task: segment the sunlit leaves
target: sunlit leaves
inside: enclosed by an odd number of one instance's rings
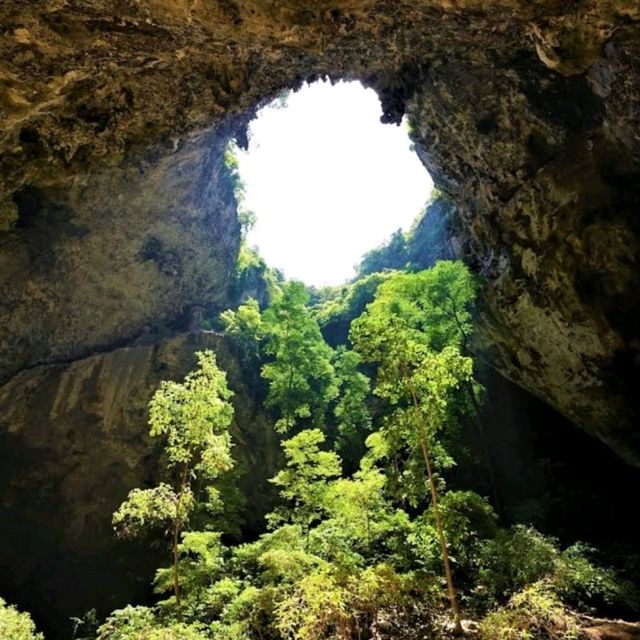
[[[207,635],[196,625],[190,625],[168,622],[162,623],[157,620],[152,609],[145,607],[136,607],[128,606],[123,609],[114,611],[98,630],[97,640],[207,640]]]
[[[36,628],[29,614],[18,611],[14,606],[9,605],[0,597],[0,638],[11,640],[44,640],[42,634],[36,632]]]
[[[193,495],[190,491],[186,491],[180,496],[165,482],[156,487],[148,489],[132,489],[127,498],[113,515],[112,522],[117,535],[122,538],[135,538],[153,531],[167,529],[177,516],[184,522],[188,513],[193,506]]]
[[[405,576],[399,575],[390,564],[382,563],[349,573],[334,572],[329,568],[311,573],[298,582],[294,591],[282,600],[276,607],[279,630],[283,637],[299,640],[323,640],[330,638],[337,640],[348,640],[366,636],[377,613],[387,608],[404,604],[415,585]]]
[[[169,464],[173,468],[183,465],[191,466],[199,456],[210,448],[213,453],[207,455],[211,463],[214,451],[221,452],[221,440],[215,437],[224,432],[230,424],[233,416],[233,408],[228,401],[232,394],[227,386],[225,374],[218,369],[214,354],[208,351],[198,353],[198,368],[187,375],[183,383],[168,381],[163,382],[150,403],[150,436],[166,436],[165,450]],[[209,463],[204,469],[215,470]]]
[[[235,311],[230,309],[220,314],[220,319],[224,328],[225,333],[237,339],[245,345],[257,345],[264,336],[264,329],[262,321],[262,317],[258,303],[254,298],[249,298],[246,303],[239,306]]]
[[[273,359],[262,367],[262,377],[269,382],[267,405],[280,413],[275,428],[282,433],[288,433],[295,425],[308,423],[314,427],[323,427],[327,405],[337,394],[334,370],[331,360],[332,352],[322,337],[317,321],[313,318],[307,305],[308,295],[303,284],[299,282],[289,282],[283,288],[282,293],[263,314],[263,325],[267,336],[266,353]]]
[[[224,575],[226,565],[225,560],[225,549],[221,542],[219,533],[208,531],[184,532],[178,548],[180,559],[180,574],[181,588],[187,602],[187,613],[195,614],[197,610],[205,606],[208,596],[208,591],[213,583]],[[154,591],[161,594],[171,591],[173,587],[173,568],[162,568],[157,571],[154,581]],[[163,603],[173,606],[173,598]]]
[[[210,482],[232,467],[231,440],[228,431],[233,415],[233,408],[229,400],[232,394],[227,385],[225,373],[218,368],[213,351],[197,352],[198,367],[187,375],[183,383],[163,381],[150,402],[150,436],[163,437],[167,470],[174,479],[174,486],[164,483],[152,489],[134,489],[113,516],[115,532],[122,537],[137,537],[163,525],[165,534],[171,533],[173,563],[171,581],[175,596],[176,618],[181,622],[179,543],[180,535],[196,505],[197,497],[192,488],[192,480],[198,479],[203,483],[202,492],[206,495],[205,507],[211,510],[217,506],[218,492],[210,486]]]
[[[318,517],[321,511],[328,480],[339,476],[341,472],[341,461],[335,452],[321,450],[319,446],[325,442],[325,435],[319,429],[310,429],[301,432],[290,439],[282,442],[287,462],[285,467],[271,480],[280,490],[280,494],[287,504],[286,508],[282,509],[275,521],[283,519],[300,523],[307,527]]]
[[[417,452],[422,439],[428,439],[434,460],[441,469],[454,463],[438,437],[452,420],[461,384],[472,380],[473,360],[461,354],[460,347],[469,331],[470,311],[474,291],[472,278],[461,263],[440,262],[433,269],[413,274],[399,273],[392,276],[379,287],[375,299],[360,318],[353,322],[350,336],[356,349],[364,359],[378,365],[374,393],[388,402],[389,406],[378,434],[369,438],[369,460],[385,460],[405,479],[397,485],[410,502],[415,502],[420,493],[424,468]],[[453,287],[453,294],[447,290],[448,285]],[[458,315],[454,317],[453,304]]]

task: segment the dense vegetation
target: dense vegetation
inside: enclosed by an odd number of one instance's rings
[[[399,228],[383,245],[366,252],[356,270],[358,278],[388,269],[396,270],[403,269],[423,269],[432,265],[440,258],[453,258],[453,252],[450,245],[450,237],[454,233],[456,224],[455,206],[444,194],[434,191],[422,214],[417,217],[409,232],[405,233]]]
[[[474,378],[474,363],[468,348],[477,281],[461,263],[447,261],[420,272],[399,271],[365,279],[363,286],[372,302],[352,305],[349,339],[335,348],[327,344],[319,322],[328,307],[312,307],[310,294],[301,283],[289,282],[277,287],[266,310],[252,299],[220,316],[225,331],[236,344],[246,366],[259,369],[265,385],[264,404],[283,439],[284,465],[272,480],[281,497],[257,540],[231,545],[216,527],[214,515],[225,495],[214,490],[214,480],[232,466],[228,426],[231,420],[230,391],[212,353],[198,354],[199,367],[181,383],[164,383],[151,402],[151,434],[165,441],[167,480],[154,489],[134,490],[113,517],[117,533],[165,538],[172,564],[157,571],[154,587],[160,598],[153,607],[130,606],[113,613],[91,636],[103,640],[350,640],[370,638],[424,638],[435,632],[456,633],[462,619],[479,620],[478,632],[486,639],[574,638],[580,635],[576,612],[615,607],[620,611],[637,608],[633,588],[594,561],[594,550],[578,543],[567,548],[525,525],[502,526],[490,501],[469,488],[449,486],[448,473],[454,466],[461,424],[473,418],[482,391]]]
[[[15,607],[7,605],[4,600],[0,597],[0,638],[4,638],[12,640],[43,640],[43,636],[36,632],[35,625],[28,614],[18,611]]]
[[[487,640],[570,639],[581,637],[579,612],[638,613],[638,590],[600,562],[598,551],[578,542],[567,546],[524,523],[503,523],[480,482],[463,485],[452,479],[456,465],[470,464],[463,434],[482,427],[479,414],[483,394],[470,348],[477,281],[461,262],[443,261],[422,270],[417,246],[441,233],[423,217],[410,234],[396,233],[389,243],[365,256],[354,283],[318,292],[271,272],[257,254],[241,246],[236,287],[238,305],[209,324],[222,329],[234,344],[244,369],[260,373],[255,392],[282,438],[283,466],[271,480],[279,496],[259,538],[235,543],[219,521],[224,505],[234,499],[229,480],[234,461],[229,427],[233,419],[232,392],[211,351],[197,353],[197,367],[181,382],[163,382],[150,403],[150,435],[162,441],[164,473],[156,487],[134,489],[113,516],[114,533],[121,538],[138,538],[166,550],[167,564],[157,570],[153,586],[157,596],[154,606],[126,606],[99,623],[93,614],[75,622],[75,640],[319,640],[414,639],[472,631]],[[0,601],[0,638],[42,640],[29,617]]]

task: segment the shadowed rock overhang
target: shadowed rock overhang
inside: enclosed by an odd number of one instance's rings
[[[241,139],[255,109],[281,91],[323,74],[335,79],[357,79],[378,91],[387,123],[408,115],[418,153],[439,188],[452,196],[463,223],[456,233],[460,256],[485,278],[476,348],[501,372],[604,441],[629,462],[640,465],[640,432],[637,427],[638,315],[640,300],[638,207],[640,188],[640,7],[635,0],[595,0],[573,3],[548,0],[333,0],[143,0],[47,0],[37,3],[5,0],[0,15],[0,384],[34,365],[68,362],[130,343],[139,336],[183,329],[193,307],[224,308],[239,241],[233,190],[224,168],[223,150],[230,137]]]

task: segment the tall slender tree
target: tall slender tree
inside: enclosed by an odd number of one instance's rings
[[[420,452],[426,472],[453,616],[455,630],[461,632],[460,614],[451,568],[446,538],[439,507],[439,494],[433,462],[448,461],[448,456],[439,440],[439,435],[447,425],[456,390],[463,384],[472,380],[473,360],[460,354],[454,318],[444,323],[437,307],[430,304],[421,285],[429,284],[424,274],[399,274],[382,285],[374,301],[360,318],[353,323],[350,336],[356,349],[366,361],[376,363],[378,367],[374,393],[387,400],[392,407],[378,436],[384,443],[384,450],[388,453],[401,447]]]
[[[170,482],[148,489],[133,489],[114,515],[113,522],[117,536],[125,538],[138,537],[160,527],[170,536],[173,571],[173,585],[176,607],[176,619],[181,622],[180,576],[179,553],[180,538],[198,498],[193,489],[194,480],[198,479],[205,484],[207,499],[215,498],[215,490],[210,486],[210,482],[232,467],[231,441],[228,429],[233,417],[233,408],[229,400],[232,394],[227,385],[226,376],[217,366],[215,356],[211,351],[197,352],[198,368],[186,376],[184,382],[163,381],[150,402],[150,436],[163,438],[164,458]]]

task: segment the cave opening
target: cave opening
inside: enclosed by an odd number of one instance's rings
[[[380,245],[399,229],[407,233],[433,191],[433,181],[413,150],[406,119],[398,127],[381,123],[382,109],[378,95],[358,82],[332,82],[320,80],[303,86],[295,92],[285,92],[261,109],[249,126],[247,151],[232,145],[231,152],[237,159],[240,181],[240,214],[247,226],[246,244],[255,248],[270,266],[282,270],[287,278],[301,280],[312,286],[340,285],[354,276],[354,267],[366,252]]]
[[[240,208],[255,209],[257,223],[246,235],[246,244],[257,246],[269,265],[283,270],[287,278],[297,278],[310,285],[341,284],[353,276],[352,267],[363,254],[386,240],[398,227],[407,232],[430,194],[431,178],[411,148],[406,128],[381,125],[377,95],[356,83],[316,83],[264,107],[251,127],[249,151],[234,150],[245,192]],[[505,522],[527,523],[569,542],[578,538],[603,545],[634,546],[632,528],[624,526],[627,503],[616,488],[633,485],[638,479],[633,470],[623,468],[612,454],[543,404],[489,370],[481,378],[487,389],[486,422]],[[33,612],[39,626],[55,637],[67,637],[71,616],[81,615],[100,602],[100,616],[128,602],[145,603],[153,601],[148,584],[157,560],[130,546],[109,547],[106,553],[85,552],[78,544],[75,557],[65,548],[58,549],[54,534],[25,519],[25,513],[5,512],[13,526],[4,529],[2,538],[15,557],[2,579],[12,587],[3,592],[14,602]],[[485,495],[490,491],[477,464],[462,468],[452,479],[457,486],[476,486]],[[161,263],[163,247],[152,235],[138,252],[141,260]],[[17,469],[5,468],[6,476],[17,477],[36,457],[31,451],[26,461],[14,460]],[[105,547],[111,543],[107,517],[94,524]],[[345,340],[343,326],[328,326],[327,341],[337,343]],[[598,467],[605,479],[595,478],[590,469]],[[624,523],[613,535],[610,522]],[[38,537],[25,538],[23,530],[35,531]],[[282,122],[266,123],[266,132],[259,125],[271,118]],[[576,447],[582,452],[579,459],[572,455]],[[22,541],[16,553],[14,540]],[[270,233],[261,234],[263,224]],[[264,203],[265,190],[271,199]]]

